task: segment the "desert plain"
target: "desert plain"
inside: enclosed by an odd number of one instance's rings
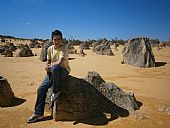
[[[3,55],[0,55],[0,75],[6,77],[16,97],[21,100],[21,103],[10,107],[4,107],[0,108],[0,128],[74,128],[93,128],[97,127],[110,128],[170,128],[170,116],[166,113],[159,111],[163,106],[170,107],[170,47],[163,48],[159,51],[155,48],[153,48],[153,52],[155,57],[156,63],[156,67],[148,68],[144,68],[134,67],[129,65],[121,64],[122,55],[121,52],[123,46],[119,46],[117,51],[112,48],[114,55],[115,56],[97,55],[90,50],[83,50],[87,55],[84,57],[82,57],[77,54],[69,54],[70,59],[69,61],[71,69],[70,75],[80,78],[84,78],[89,71],[95,71],[99,73],[106,82],[113,82],[125,92],[134,92],[137,101],[141,103],[139,110],[135,111],[143,116],[143,118],[135,118],[132,113],[126,117],[120,117],[114,120],[102,124],[101,121],[95,118],[92,118],[85,121],[75,123],[75,121],[55,121],[51,118],[49,112],[45,112],[45,119],[36,123],[30,124],[26,124],[26,119],[31,115],[33,111],[36,98],[36,91],[38,87],[41,83],[46,74],[44,69],[46,62],[42,62],[38,59],[42,48],[36,48],[30,49],[38,56],[28,57],[15,57],[15,56],[18,51],[14,52],[14,57],[4,57]]]

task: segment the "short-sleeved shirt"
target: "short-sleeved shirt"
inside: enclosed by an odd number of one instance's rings
[[[51,61],[51,63],[57,62],[59,59],[63,58],[63,60],[61,64],[62,68],[63,66],[69,73],[71,70],[69,65],[69,61],[68,58],[69,60],[68,53],[67,49],[65,45],[62,45],[58,48],[55,47],[55,45],[53,45],[49,47],[47,51],[47,59]]]

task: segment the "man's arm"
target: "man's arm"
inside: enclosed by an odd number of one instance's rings
[[[64,59],[65,58],[59,58],[58,61],[54,62],[53,65],[61,65],[63,63]]]
[[[45,67],[45,70],[48,72],[50,68],[51,64],[51,60],[49,59],[47,59],[47,63]]]

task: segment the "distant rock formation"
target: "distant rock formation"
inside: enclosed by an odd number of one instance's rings
[[[30,49],[28,45],[24,45],[16,55],[18,57],[27,57],[34,56],[34,54],[33,54],[31,49]]]
[[[49,41],[45,41],[47,42],[43,44],[45,45],[42,46],[40,57],[39,59],[43,62],[47,61],[47,49],[54,43],[52,42],[48,40]]]
[[[93,42],[92,45],[92,51],[95,52],[96,51],[95,47],[100,44],[98,43],[100,42]]]
[[[122,63],[128,64],[134,66],[144,68],[151,67],[155,67],[155,60],[154,55],[152,51],[151,45],[149,41],[149,38],[140,37],[138,38],[133,38],[128,40],[128,42],[122,51],[123,56],[123,60]]]
[[[41,48],[42,46],[40,43],[33,41],[29,44],[30,49],[31,48]]]
[[[7,43],[6,45],[0,46],[0,53],[3,53],[1,54],[6,56],[4,57],[12,57],[13,55],[12,51],[15,51],[17,49],[16,46],[15,47],[13,43]]]
[[[84,57],[86,55],[83,50],[84,49],[80,49],[79,54],[79,56]]]
[[[61,92],[59,96],[58,100],[54,105],[53,116],[55,120],[79,120],[89,118],[91,117],[103,115],[103,113],[107,113],[111,115],[110,119],[111,118],[116,118],[120,116],[126,115],[127,116],[136,109],[138,108],[134,95],[132,92],[128,93],[125,92],[115,85],[116,84],[110,83],[106,83],[97,72],[88,72],[87,76],[84,79],[78,78],[71,76],[68,77],[68,80],[63,81],[62,85],[60,87]],[[46,104],[48,107],[50,103],[51,104],[50,98],[52,94],[52,90],[51,87],[48,91],[46,100]]]
[[[10,51],[15,51],[17,49],[16,46],[15,47],[13,43],[7,43],[6,45]]]
[[[1,76],[0,77],[0,107],[3,107],[10,106],[12,101],[15,97],[13,92],[6,78],[5,78]]]
[[[106,55],[113,56],[114,55],[111,49],[109,42],[106,41],[106,42],[99,43],[95,42],[92,44],[92,51],[95,52],[100,55]]]
[[[82,43],[81,45],[80,43],[79,49],[84,49],[82,50],[86,49],[86,50],[90,49],[89,45],[86,43]]]
[[[45,40],[41,39],[33,38],[35,39],[28,39],[20,38],[9,36],[0,35],[0,44],[1,42],[4,43],[10,43],[19,44],[24,43],[25,45],[25,43],[29,44],[33,42],[36,42],[40,44],[44,43]]]
[[[68,54],[76,54],[77,52],[77,51],[74,47],[72,42],[68,42],[66,46],[68,50]]]
[[[4,57],[13,57],[13,52],[11,50],[7,49],[7,51],[6,49],[4,53],[2,53],[6,56]]]

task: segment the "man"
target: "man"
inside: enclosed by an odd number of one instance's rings
[[[53,45],[48,48],[47,53],[47,64],[45,68],[45,69],[47,72],[47,74],[39,87],[37,91],[37,98],[35,106],[33,115],[27,120],[27,123],[33,123],[42,119],[44,114],[44,110],[45,104],[46,94],[49,88],[52,86],[53,90],[53,95],[52,93],[51,101],[55,101],[59,94],[60,93],[59,86],[62,85],[61,80],[66,79],[70,71],[69,63],[68,58],[68,53],[66,47],[62,42],[62,35],[61,31],[57,30],[56,30],[54,31],[53,31],[51,36],[53,43]]]

